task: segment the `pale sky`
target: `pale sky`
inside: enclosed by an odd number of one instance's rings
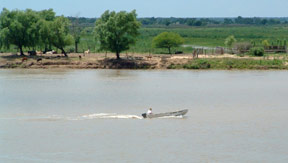
[[[235,17],[239,16],[248,17],[288,17],[288,0],[0,0],[0,4],[1,12],[4,7],[10,10],[17,9],[22,9],[30,8],[34,10],[40,10],[53,8],[57,15],[87,17],[100,17],[105,10],[110,10],[121,11],[121,10],[130,11],[136,9],[138,17],[210,17]]]

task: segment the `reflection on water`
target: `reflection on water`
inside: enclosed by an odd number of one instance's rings
[[[288,71],[178,71],[156,70],[143,71],[138,70],[20,70],[0,70],[0,147],[5,147],[0,149],[0,162],[287,162],[288,138],[287,118]],[[157,119],[142,119],[141,114],[151,107],[154,113],[158,113],[183,109],[190,109],[185,117]]]
[[[137,77],[137,73],[133,73],[135,72],[132,70],[124,70],[126,71],[120,70],[114,70],[110,71],[99,71],[99,73],[96,73],[100,76],[104,78],[126,78],[124,77],[129,78],[133,78]]]

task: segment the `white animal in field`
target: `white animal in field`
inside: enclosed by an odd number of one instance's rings
[[[53,50],[52,51],[48,51],[45,53],[51,55],[55,53],[55,51]]]
[[[84,51],[84,57],[85,55],[85,54],[89,54],[90,52],[89,48],[87,51]]]

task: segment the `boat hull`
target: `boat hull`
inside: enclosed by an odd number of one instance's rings
[[[145,113],[142,114],[143,118],[156,118],[170,116],[181,116],[185,115],[188,111],[188,109],[184,109],[186,110],[181,110],[173,112],[169,112],[156,114],[150,114],[148,115]]]

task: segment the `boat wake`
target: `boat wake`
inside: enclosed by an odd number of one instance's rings
[[[36,121],[71,121],[84,120],[103,119],[145,119],[141,116],[137,115],[126,114],[108,113],[92,113],[94,114],[89,114],[77,116],[73,116],[57,115],[24,115],[18,116],[0,117],[0,120],[17,120]],[[184,118],[184,116],[166,116],[162,117],[158,117],[161,119],[181,118]]]
[[[101,113],[97,114],[90,114],[81,116],[81,118],[86,119],[96,119],[98,118],[101,119],[99,118],[104,119],[143,119],[143,117],[142,116],[134,115],[125,115],[114,113]]]
[[[4,117],[0,117],[0,120],[18,120],[37,121],[61,121],[65,120],[70,121],[84,120],[101,119],[143,119],[143,117],[142,116],[126,114],[108,113],[95,113],[93,114],[89,114],[77,116],[78,115],[74,116],[56,115],[15,115]]]

